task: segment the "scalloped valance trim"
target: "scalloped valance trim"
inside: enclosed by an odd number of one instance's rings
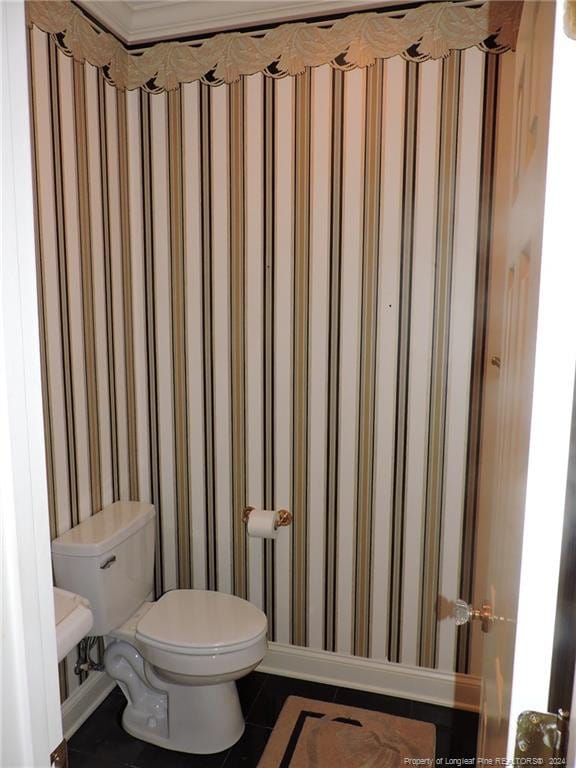
[[[49,2],[32,0],[26,3],[28,23],[54,36],[59,46],[76,60],[85,61],[102,69],[107,79],[119,89],[143,88],[153,92],[175,89],[182,83],[198,80],[213,85],[234,82],[242,76],[260,72],[275,77],[300,74],[305,68],[327,64],[340,69],[371,66],[376,59],[398,55],[415,62],[446,57],[453,51],[475,46],[497,54],[515,48],[523,0],[501,0],[470,5],[448,2],[433,2],[392,14],[368,12],[354,14],[335,21],[286,23],[262,33],[225,32],[200,42],[162,42],[140,51],[127,50],[117,38],[103,30],[68,0]]]

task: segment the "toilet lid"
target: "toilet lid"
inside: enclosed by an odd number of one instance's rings
[[[209,649],[213,650],[237,647],[250,642],[267,631],[267,620],[265,614],[252,604],[245,600],[225,593],[201,590],[173,590],[163,595],[138,622],[136,636],[139,640],[175,649],[188,649],[192,652],[199,649]]]

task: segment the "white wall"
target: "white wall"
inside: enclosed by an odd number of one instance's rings
[[[2,66],[2,253],[0,263],[0,436],[1,614],[1,704],[0,763],[3,768],[29,768],[49,765],[49,755],[62,739],[59,705],[55,632],[49,541],[38,330],[31,158],[29,135],[28,92],[24,3],[19,1],[1,4]]]

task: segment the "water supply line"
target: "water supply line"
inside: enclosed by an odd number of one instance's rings
[[[94,636],[88,636],[80,641],[77,650],[77,660],[74,668],[74,672],[77,676],[81,676],[85,673],[93,671],[104,671],[104,666],[102,658],[101,644],[98,643],[100,637]],[[92,660],[91,652],[96,645],[98,645],[98,653],[99,661]]]

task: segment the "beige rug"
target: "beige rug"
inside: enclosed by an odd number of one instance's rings
[[[431,760],[420,765],[434,765],[435,749],[435,727],[431,724],[348,706],[291,696],[286,701],[257,768],[400,768],[418,765],[417,760]]]

